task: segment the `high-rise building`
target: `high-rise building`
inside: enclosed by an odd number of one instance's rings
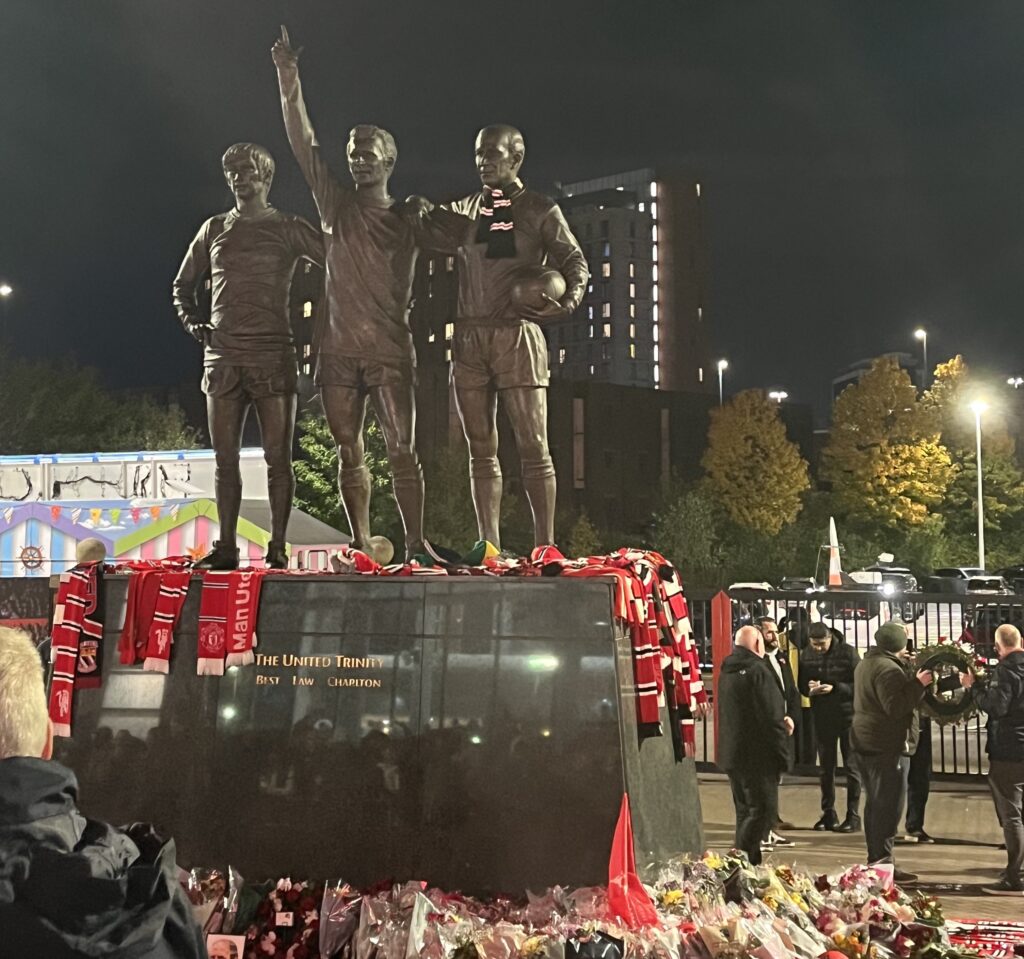
[[[583,249],[591,269],[591,280],[582,305],[569,320],[545,323],[551,355],[552,376],[557,379],[586,380],[670,390],[710,391],[714,379],[709,360],[706,309],[708,273],[700,184],[683,175],[663,175],[650,168],[563,185],[558,201]]]

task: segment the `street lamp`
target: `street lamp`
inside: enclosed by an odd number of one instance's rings
[[[788,393],[784,391],[771,391],[768,395],[770,399],[775,400],[779,405],[783,401],[788,398]]]
[[[13,287],[11,287],[8,283],[0,284],[0,297],[7,298],[14,292]]]
[[[914,333],[915,338],[921,341],[923,354],[922,359],[922,378],[921,376],[922,389],[927,388],[928,378],[927,341],[927,331],[923,328],[917,328]]]
[[[718,360],[717,365],[719,389],[719,406],[723,405],[723,371],[728,368],[728,362],[725,358]]]
[[[983,401],[974,401],[969,405],[975,415],[976,425],[976,449],[977,483],[978,542],[978,565],[981,570],[985,570],[984,520],[982,466],[981,416],[988,408],[988,404]]]
[[[1012,386],[1016,389],[1019,389],[1024,383],[1024,377],[1017,376],[1015,377],[1009,377],[1007,380],[1007,384]]]

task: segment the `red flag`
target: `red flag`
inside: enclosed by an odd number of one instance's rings
[[[647,926],[660,926],[654,904],[640,880],[636,871],[634,845],[628,794],[624,793],[619,816],[613,839],[609,864],[608,905],[611,916],[623,922],[631,929]]]
[[[60,520],[61,514],[61,506],[50,506],[51,518],[54,523]]]

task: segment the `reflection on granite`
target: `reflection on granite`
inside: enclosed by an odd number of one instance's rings
[[[283,874],[341,877],[362,885],[388,877],[421,877],[445,886],[477,891],[519,890],[551,883],[594,883],[606,878],[609,845],[622,793],[628,784],[636,820],[638,861],[701,847],[700,814],[693,763],[675,764],[669,737],[637,744],[629,644],[611,624],[611,583],[600,580],[281,578],[266,581],[261,600],[256,664],[216,678],[195,676],[195,635],[199,587],[195,581],[184,610],[168,677],[118,665],[116,645],[124,610],[125,580],[109,579],[103,688],[76,691],[74,738],[61,744],[62,757],[79,775],[85,812],[117,822],[152,820],[176,840],[182,865],[233,865],[251,879]]]

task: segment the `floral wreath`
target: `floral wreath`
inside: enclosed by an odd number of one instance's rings
[[[961,687],[951,690],[939,690],[939,680],[957,673],[971,673],[977,681],[984,681],[987,677],[985,659],[979,657],[972,644],[941,639],[937,643],[926,645],[917,651],[914,661],[915,670],[928,669],[935,675],[932,684],[926,688],[921,710],[942,726],[964,723],[977,714],[978,710],[975,700],[970,691]]]

